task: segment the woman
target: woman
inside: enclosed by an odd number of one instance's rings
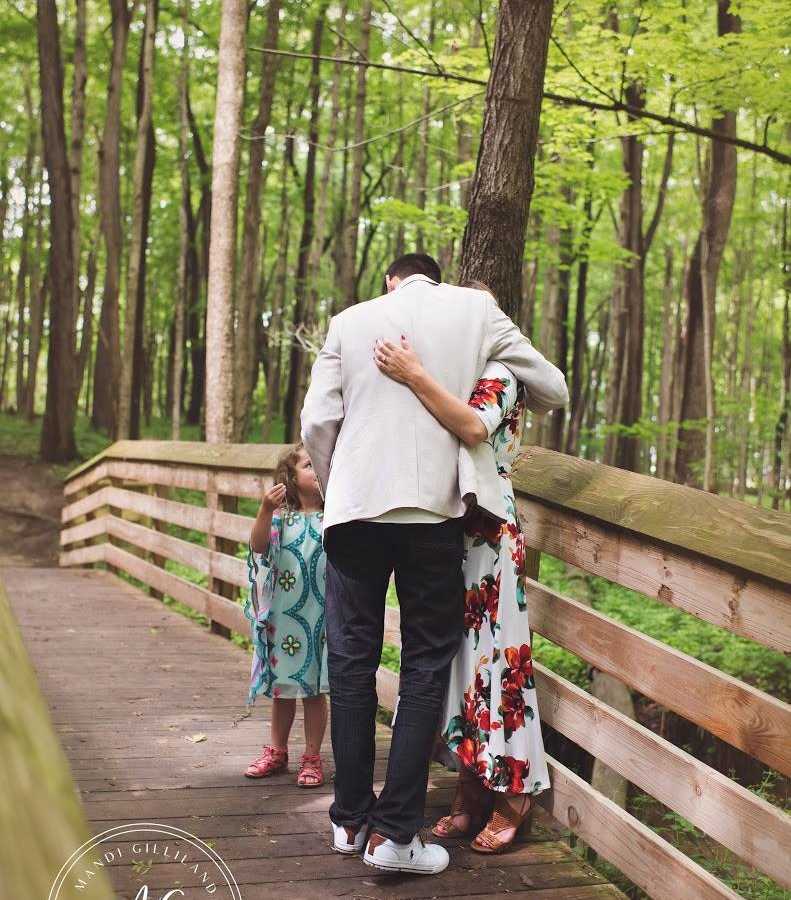
[[[442,736],[462,765],[450,814],[439,820],[432,831],[439,837],[454,837],[477,833],[470,847],[481,853],[499,853],[508,847],[530,812],[532,797],[550,786],[541,733],[533,675],[529,628],[524,589],[524,542],[517,516],[510,474],[519,449],[526,392],[501,363],[488,363],[467,404],[450,394],[426,372],[404,338],[400,346],[378,341],[374,356],[381,372],[408,386],[435,417],[469,447],[484,441],[491,447],[491,478],[499,483],[508,515],[503,524],[476,507],[466,523],[464,575],[465,587],[464,638],[452,667],[442,724]]]

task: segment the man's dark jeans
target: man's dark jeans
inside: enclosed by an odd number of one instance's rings
[[[333,823],[357,828],[366,825],[398,843],[408,843],[422,827],[430,757],[447,686],[450,664],[459,646],[463,624],[463,524],[455,519],[436,524],[397,524],[357,521],[330,528],[325,538],[327,557],[326,621],[331,708],[331,735],[336,768],[335,801],[329,813]],[[386,591],[393,571],[400,605],[402,649],[399,703],[392,738],[385,786],[377,800],[373,790],[375,746],[376,676],[382,649]]]

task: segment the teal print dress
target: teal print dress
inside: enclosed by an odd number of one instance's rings
[[[250,621],[254,650],[248,703],[260,695],[275,699],[310,697],[329,692],[325,646],[325,604],[326,558],[322,545],[322,513],[284,512],[273,517],[269,548],[263,555],[248,551],[250,590],[244,613]]]

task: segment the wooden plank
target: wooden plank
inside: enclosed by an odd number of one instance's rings
[[[82,566],[105,561],[107,543],[99,543],[59,553],[59,564],[61,567]],[[99,521],[103,522],[107,517],[102,517]]]
[[[280,456],[290,445],[236,444],[208,444],[203,442],[139,441],[124,440],[116,442],[96,456],[71,471],[67,477],[68,483],[82,473],[96,466],[103,460],[122,459],[146,462],[176,463],[194,465],[215,469],[245,469],[253,472],[270,471],[274,469]]]
[[[574,831],[599,854],[612,863],[640,888],[655,900],[710,900],[719,899],[738,900],[737,894],[616,804],[596,791],[585,781],[551,757],[546,756],[553,788],[539,796],[539,803],[559,821]]]
[[[193,529],[207,534],[212,533],[239,543],[247,543],[254,520],[250,517],[217,511],[158,497],[146,495],[116,487],[107,487],[76,502],[64,510],[64,522],[106,506],[111,506],[189,529]]]
[[[85,489],[92,487],[98,482],[108,477],[108,462],[102,462],[71,480],[66,482],[64,486],[64,494],[66,497],[71,496]]]
[[[519,497],[517,502],[523,531],[528,544],[595,575],[637,591],[728,630],[784,652],[791,652],[791,593],[776,582],[735,570],[690,552],[667,545],[600,522],[587,516],[547,505],[525,497]]]
[[[111,487],[107,486],[102,488],[79,499],[70,504],[63,507],[61,514],[61,521],[65,524],[74,520],[88,515],[89,513],[94,512],[104,506],[108,506]]]
[[[400,682],[399,675],[393,671],[382,666],[377,669],[376,678],[376,685],[378,697],[378,705],[389,711],[395,710],[399,691],[399,686]]]
[[[0,866],[3,896],[18,898],[47,898],[62,865],[90,836],[67,763],[53,730],[46,706],[9,605],[4,586],[0,581],[0,703],[3,721],[0,730],[0,829]],[[66,881],[58,895],[63,900],[88,897],[92,900],[110,900],[114,895],[105,876],[99,871],[83,890],[77,890],[73,882]]]
[[[109,460],[105,465],[109,473],[120,478],[139,481],[151,485],[207,491],[209,483],[209,469],[196,467],[184,466],[173,464],[148,463],[120,460]],[[243,471],[223,471],[219,470],[214,473],[216,490],[222,494],[259,499],[265,486],[270,485],[272,480],[270,471],[264,471],[260,474],[250,474]]]
[[[401,646],[400,621],[400,612],[398,608],[386,606],[385,611],[384,634],[384,642],[400,648]]]
[[[150,552],[187,566],[202,574],[219,579],[242,588],[247,588],[249,584],[247,565],[244,561],[200,546],[113,516],[108,516],[106,525],[108,533],[118,538]],[[155,561],[156,568],[162,568]]]
[[[729,743],[785,774],[791,774],[791,706],[757,689],[611,619],[584,605],[550,590],[531,579],[526,579],[526,594],[532,629],[666,707],[695,722]]]
[[[106,524],[104,521],[105,516],[101,516],[60,531],[60,546],[66,546],[73,543],[90,540],[100,537],[106,533]]]
[[[243,635],[247,636],[249,632],[249,624],[240,606],[229,600],[157,567],[127,551],[113,545],[107,545],[105,560],[135,578],[170,596],[211,619],[218,621],[226,627]]]
[[[732,499],[581,459],[538,447],[529,447],[522,454],[513,474],[514,487],[520,494],[598,519],[781,582],[791,585],[791,515],[752,506]]]
[[[535,662],[536,686],[542,720],[618,772],[631,782],[675,811],[750,864],[763,871],[782,885],[791,888],[791,858],[786,850],[791,844],[791,818],[763,799],[541,665]]]

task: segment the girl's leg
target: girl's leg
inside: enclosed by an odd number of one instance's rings
[[[303,703],[306,747],[305,754],[310,757],[319,755],[326,729],[328,715],[327,708],[326,695],[322,694],[316,696],[303,698]]]
[[[267,777],[287,769],[288,759],[287,749],[289,736],[296,710],[296,699],[274,699],[272,705],[271,732],[271,742],[263,747],[262,754],[249,765],[244,773],[246,777],[253,778]]]
[[[272,706],[271,735],[271,745],[275,750],[286,751],[289,737],[295,714],[296,706],[296,699],[273,699]]]

